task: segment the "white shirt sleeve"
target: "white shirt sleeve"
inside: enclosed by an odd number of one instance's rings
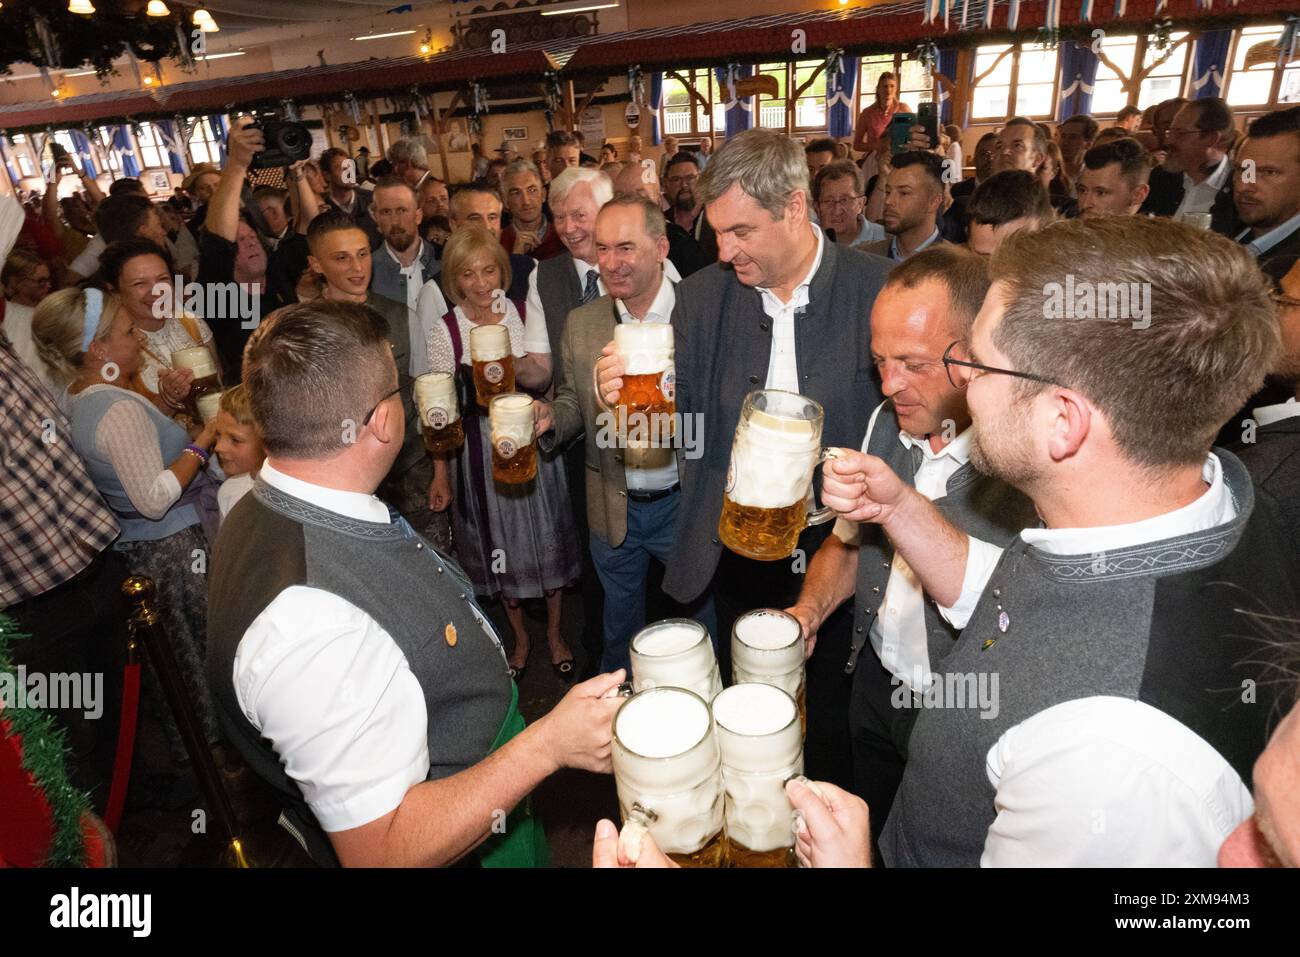
[[[116,401],[101,418],[95,433],[95,443],[99,453],[108,458],[126,494],[137,512],[151,520],[160,520],[183,493],[179,481],[162,458],[156,431],[145,409],[132,398]]]
[[[429,366],[431,372],[448,372],[453,374],[456,372],[454,350],[449,333],[444,323],[440,322],[429,329],[428,344]]]
[[[96,235],[89,241],[84,249],[73,261],[69,266],[69,271],[83,277],[88,277],[94,274],[98,268],[100,256],[107,246],[101,236]]]
[[[325,831],[343,831],[364,825],[395,810],[411,787],[426,779],[429,767],[426,708],[423,693],[401,650],[386,631],[360,609],[335,594],[304,586],[286,588],[252,623],[241,640],[234,663],[233,677],[238,703],[251,723],[269,740]]]
[[[986,586],[1002,556],[1004,549],[993,544],[968,536],[968,552],[961,593],[957,601],[950,607],[935,603],[938,611],[955,628],[962,629],[966,626]]]
[[[423,284],[417,297],[416,313],[419,336],[412,338],[412,365],[416,365],[417,343],[425,343],[425,353],[422,364],[422,371],[437,371],[440,367],[434,365],[434,357],[430,349],[435,329],[445,328],[442,318],[450,308],[436,279],[430,279]]]
[[[1215,867],[1219,847],[1235,827],[1253,813],[1253,800],[1238,774],[1212,746],[1174,718],[1140,701],[1099,695],[1062,703],[1039,713],[1006,731],[987,754],[987,772],[994,787],[997,817],[988,831],[981,866],[1120,867]]]
[[[526,315],[524,320],[525,334],[523,346],[527,353],[549,355],[551,350],[544,311],[538,290],[538,278],[539,268],[534,268],[529,276],[526,303]]]

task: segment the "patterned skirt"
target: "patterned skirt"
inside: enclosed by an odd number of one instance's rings
[[[209,743],[220,742],[221,736],[206,671],[206,628],[208,544],[200,525],[193,525],[161,540],[118,543],[115,547],[123,556],[132,574],[147,576],[154,582],[160,624],[174,654],[201,727]],[[174,755],[179,758],[184,752],[178,730],[162,695],[151,664],[148,669],[151,677],[144,685],[153,708],[164,728]]]
[[[493,481],[490,438],[485,416],[465,416],[465,445],[456,456],[451,472],[454,500],[450,511],[455,550],[478,596],[522,599],[542,597],[545,592],[575,584],[581,575],[581,562],[562,456],[547,456],[538,451],[536,480],[513,487]]]

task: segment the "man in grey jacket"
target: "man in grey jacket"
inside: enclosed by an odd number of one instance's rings
[[[719,263],[702,269],[680,283],[673,321],[676,339],[677,409],[702,438],[700,457],[684,461],[678,536],[663,584],[669,596],[689,602],[712,586],[718,606],[720,656],[724,674],[729,674],[730,628],[736,617],[751,608],[791,605],[797,597],[807,562],[830,530],[825,527],[806,530],[789,560],[761,563],[724,551],[718,532],[733,437],[747,393],[763,389],[787,390],[812,398],[824,408],[823,445],[857,447],[881,398],[872,360],[868,317],[890,264],[828,241],[811,221],[808,173],[802,146],[786,135],[758,128],[735,136],[715,154],[697,187],[719,246]],[[809,661],[807,684],[808,729],[806,759],[810,774],[848,783],[850,776],[845,716],[849,685],[844,669],[849,649],[845,620],[823,628],[817,656]],[[606,402],[616,402],[623,368],[613,351],[597,366]]]

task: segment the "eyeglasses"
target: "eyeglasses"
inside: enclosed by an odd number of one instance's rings
[[[830,210],[843,210],[850,209],[864,197],[859,196],[852,196],[834,200],[825,199],[820,201],[818,205],[822,208]]]
[[[1281,308],[1300,308],[1300,299],[1280,293],[1272,293],[1271,298],[1275,305]]]
[[[943,355],[942,360],[950,384],[955,388],[962,388],[961,384],[954,379],[952,366],[957,366],[969,368],[985,373],[1001,374],[1037,382],[1048,385],[1062,386],[1062,384],[1052,379],[1034,374],[989,366],[974,362],[951,358],[951,352],[961,343],[961,339],[949,344]]]
[[[403,376],[399,374],[399,383],[396,388],[388,392],[375,403],[367,413],[361,424],[363,427],[368,425],[378,407],[390,398],[400,393],[406,385],[414,380],[408,376]]]

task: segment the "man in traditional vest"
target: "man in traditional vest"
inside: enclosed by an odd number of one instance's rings
[[[401,449],[405,429],[398,375],[381,316],[363,304],[323,300],[286,307],[256,330],[245,351],[244,380],[268,455],[254,490],[229,513],[216,545],[210,579],[209,674],[227,736],[285,803],[285,820],[317,861],[348,866],[481,864],[488,867],[544,865],[547,845],[526,798],[539,783],[562,766],[609,772],[612,717],[623,672],[600,676],[572,689],[548,715],[525,728],[499,640],[460,569],[373,494]]]
[[[965,396],[968,374],[959,368],[950,381],[941,358],[951,345],[956,356],[965,358],[965,341],[989,287],[986,260],[957,247],[945,245],[922,251],[892,271],[871,312],[870,342],[886,399],[874,412],[861,448],[887,462],[902,480],[939,506],[952,523],[976,537],[1005,546],[1025,526],[1036,523],[1033,506],[1023,494],[998,479],[977,472],[970,461],[971,419]],[[877,841],[904,770],[909,736],[935,665],[950,651],[958,634],[925,596],[914,574],[878,526],[840,520],[812,559],[798,602],[789,610],[802,624],[811,654],[821,622],[850,598],[854,599],[852,644],[846,668],[854,677],[848,718],[853,750],[854,792],[868,802]]]
[[[888,865],[1213,866],[1224,838],[1251,811],[1250,768],[1267,742],[1277,689],[1258,663],[1268,621],[1297,615],[1296,572],[1281,537],[1277,505],[1231,453],[1210,446],[1220,425],[1259,386],[1278,349],[1279,331],[1268,285],[1248,251],[1220,235],[1168,220],[1112,217],[1061,222],[1007,239],[990,263],[993,285],[973,328],[968,357],[945,362],[972,371],[966,394],[975,427],[972,462],[1029,495],[1043,521],[1003,548],[965,533],[878,457],[852,452],[826,465],[823,498],[848,519],[877,522],[961,635],[940,666],[910,738],[907,765],[880,843]],[[814,861],[833,838],[810,822],[801,853]]]

